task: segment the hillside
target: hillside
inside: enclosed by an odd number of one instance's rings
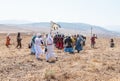
[[[120,36],[120,34],[116,32],[110,31],[106,29],[103,28],[103,27],[91,25],[82,23],[72,23],[58,22],[58,24],[60,24],[62,28],[59,29],[58,32],[65,33],[77,34],[78,33],[87,35],[91,35],[91,26],[93,29],[93,33],[98,34],[100,36],[111,37],[116,36]],[[0,28],[1,29],[0,32],[4,32],[2,31],[6,32],[5,31],[11,32],[15,31],[13,32],[19,32],[17,31],[22,32],[46,32],[46,33],[50,31],[50,23],[46,22],[41,22],[39,23],[22,24],[12,24],[12,25],[10,24],[6,25],[2,25],[1,23]]]

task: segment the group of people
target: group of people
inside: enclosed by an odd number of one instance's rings
[[[16,48],[22,48],[21,40],[22,42],[22,40],[20,32],[18,32],[17,36],[16,40],[17,38],[17,44]],[[10,40],[11,42],[10,34],[8,33],[6,37],[6,45],[9,49],[9,45],[11,45]]]
[[[59,49],[63,49],[64,47],[64,41],[63,43],[64,39],[64,35],[62,34],[56,34],[53,39],[54,41],[55,47]]]
[[[93,34],[93,36],[91,38],[91,48],[95,48],[96,41],[94,40],[97,39],[97,35]],[[110,46],[111,48],[115,47],[114,39],[112,39],[114,38],[110,39]]]
[[[54,52],[54,42],[52,37],[51,34],[46,34],[48,35],[44,36],[39,33],[36,35],[34,34],[31,40],[30,46],[29,46],[31,49],[31,54],[35,54],[36,58],[36,59],[41,60],[42,60],[40,56],[43,54],[47,55],[46,56],[46,60],[48,63],[50,58],[55,58],[57,61],[57,57]],[[44,46],[44,50],[43,51],[42,46]]]
[[[78,54],[82,49],[83,51],[83,46],[85,46],[86,37],[85,37],[82,35],[81,35],[77,34],[79,35],[69,36],[65,37],[64,42],[64,50],[65,52],[74,53],[75,50],[77,50]]]
[[[78,53],[82,50],[83,46],[85,46],[86,37],[82,35],[78,35],[66,36],[66,38],[64,34],[56,34],[54,37],[54,43],[56,47],[56,48],[60,49],[64,49],[65,52],[74,53],[74,47],[78,52]]]
[[[43,35],[39,33],[38,34],[34,34],[32,37],[31,41],[29,45],[29,47],[31,50],[31,54],[34,54],[36,58],[36,59],[41,60],[42,60],[40,56],[43,54],[47,55],[46,56],[46,61],[49,62],[49,59],[52,57],[56,59],[57,61],[57,57],[54,52],[54,46],[60,50],[62,50],[63,48],[64,52],[69,52],[71,54],[75,53],[75,51],[76,49],[78,53],[82,50],[83,50],[84,45],[85,47],[86,37],[84,36],[79,34],[77,35],[70,36],[66,36],[63,34],[58,34],[54,35],[54,38],[51,34]],[[16,40],[17,38],[17,44],[16,48],[22,48],[21,40],[22,42],[22,40],[20,32],[18,32],[17,36]],[[97,37],[94,33],[93,36],[91,38],[91,48],[95,48],[96,41],[94,41],[98,38]],[[10,34],[8,34],[6,38],[6,45],[8,48],[10,44],[11,46],[10,42],[11,38],[10,40]],[[114,47],[115,46],[114,41],[112,38],[110,42],[110,47]],[[42,49],[43,48],[45,49]]]
[[[36,59],[41,60],[43,60],[39,57],[43,54],[47,55],[46,56],[46,61],[48,62],[51,57],[54,58],[56,58],[57,61],[57,57],[54,52],[54,46],[59,49],[61,50],[64,49],[64,52],[74,53],[74,47],[78,52],[79,53],[83,48],[83,41],[85,46],[85,43],[86,37],[82,36],[83,35],[67,36],[66,37],[63,35],[57,34],[53,37],[50,35],[52,34],[42,35],[39,33],[38,34],[34,34],[31,40],[31,44],[30,42],[29,47],[31,50],[31,54],[34,54],[36,57]],[[43,48],[45,49],[42,49]]]

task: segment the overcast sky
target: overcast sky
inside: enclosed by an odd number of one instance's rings
[[[77,22],[86,23],[94,25],[105,26],[103,27],[114,25],[120,25],[120,0],[0,0],[0,20],[26,20],[36,22],[43,22],[47,21],[48,22],[52,20],[52,21],[59,22]]]

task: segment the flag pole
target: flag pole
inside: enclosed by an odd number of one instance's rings
[[[93,31],[93,27],[91,25],[91,36],[92,38]]]
[[[50,21],[50,32],[51,34],[53,30],[52,29],[53,25],[53,21]]]

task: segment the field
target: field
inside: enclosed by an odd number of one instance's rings
[[[86,43],[86,47],[85,45],[84,50],[79,53],[72,54],[64,53],[63,50],[59,50],[55,48],[55,52],[58,57],[58,61],[57,61],[54,63],[47,63],[45,59],[45,55],[40,56],[43,60],[44,61],[40,61],[36,60],[34,55],[30,55],[30,49],[28,49],[28,43],[30,42],[31,36],[29,35],[22,35],[23,40],[22,41],[22,49],[16,49],[16,35],[11,35],[11,44],[10,48],[8,48],[5,46],[5,42],[6,34],[0,34],[0,81],[120,81],[120,38],[115,38],[115,48],[110,48],[109,41],[111,40],[108,38],[99,38],[95,41],[97,41],[96,48],[94,49],[90,48],[90,39],[88,36]]]

